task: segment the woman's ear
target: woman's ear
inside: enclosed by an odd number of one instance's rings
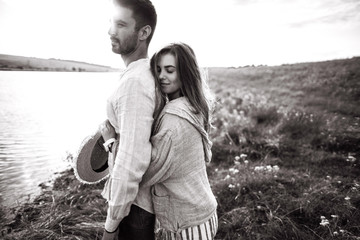
[[[143,41],[147,39],[150,35],[152,31],[151,27],[149,25],[145,25],[147,26],[142,27],[139,32],[139,40],[142,40]]]

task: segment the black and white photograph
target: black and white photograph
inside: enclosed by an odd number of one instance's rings
[[[360,240],[360,1],[356,0],[181,0],[0,0],[0,239],[14,240],[246,240]]]

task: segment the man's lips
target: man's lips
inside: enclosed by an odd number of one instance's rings
[[[119,41],[115,38],[110,38],[112,44],[119,44]]]

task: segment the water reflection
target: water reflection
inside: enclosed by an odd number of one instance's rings
[[[77,149],[84,137],[95,131],[99,123],[105,119],[105,109],[106,99],[116,86],[118,73],[70,73],[48,72],[0,72],[0,199],[0,203],[6,205],[16,204],[16,201],[31,194],[36,194],[39,190],[38,185],[50,179],[54,172],[64,169],[69,163],[65,162],[67,152],[74,153]]]

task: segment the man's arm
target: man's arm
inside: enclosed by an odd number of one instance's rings
[[[105,229],[109,232],[114,232],[123,218],[128,215],[131,206],[137,195],[140,183],[144,174],[148,167],[151,159],[151,144],[150,142],[151,128],[153,121],[153,113],[155,106],[155,102],[152,93],[142,85],[139,79],[128,79],[123,86],[124,94],[120,96],[114,108],[117,115],[120,137],[113,170],[110,181],[110,198],[108,202],[108,211],[105,225]]]

